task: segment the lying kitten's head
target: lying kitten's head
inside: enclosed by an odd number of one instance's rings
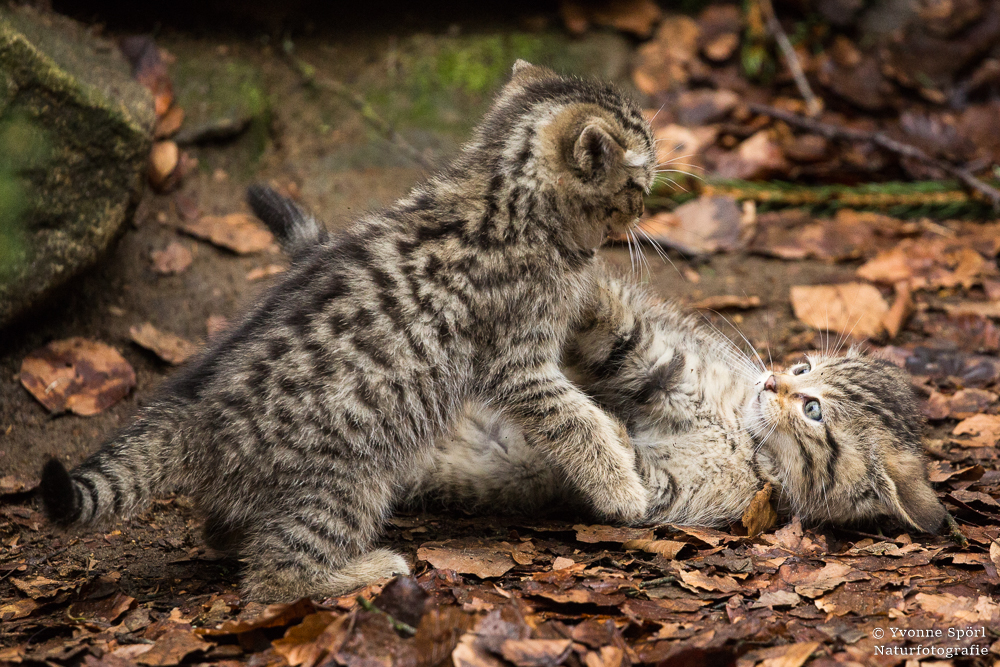
[[[652,131],[635,103],[610,85],[562,76],[550,70],[518,60],[510,80],[479,127],[470,148],[480,159],[485,154],[489,162],[489,188],[497,200],[505,201],[501,214],[536,216],[543,224],[554,216],[562,225],[573,225],[568,234],[580,249],[597,248],[608,231],[623,232],[636,222],[643,211],[643,195],[652,186],[657,162]]]
[[[922,420],[907,374],[889,361],[852,351],[841,357],[816,356],[783,372],[766,373],[757,384],[758,390],[747,411],[748,425],[758,442],[763,441],[761,452],[770,462],[796,512],[808,519],[844,523],[890,515],[917,529],[936,534],[945,518],[945,511],[928,482],[921,439]]]

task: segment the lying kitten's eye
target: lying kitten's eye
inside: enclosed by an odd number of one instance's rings
[[[806,402],[804,406],[804,414],[810,419],[817,421],[822,421],[822,413],[819,401],[814,399],[811,399]]]
[[[792,375],[801,375],[806,373],[811,370],[811,365],[807,362],[794,366],[791,370]]]

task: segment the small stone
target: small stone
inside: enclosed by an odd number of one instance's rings
[[[149,179],[154,188],[160,189],[166,184],[168,179],[178,165],[180,155],[176,142],[168,141],[155,142],[150,153],[149,172]]]

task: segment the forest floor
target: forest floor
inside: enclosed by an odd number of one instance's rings
[[[310,88],[274,45],[249,37],[204,38],[167,30],[156,43],[176,60],[168,67],[177,91],[198,80],[200,62],[249,67],[269,102],[263,133],[250,131],[230,140],[183,147],[198,164],[168,193],[147,190],[124,237],[97,267],[60,293],[51,307],[4,333],[0,367],[0,662],[121,667],[197,663],[263,665],[434,665],[451,658],[456,664],[529,666],[655,664],[702,665],[901,664],[908,659],[945,660],[944,650],[958,651],[969,664],[991,664],[999,653],[1000,471],[997,461],[997,329],[988,310],[970,314],[969,303],[994,304],[996,243],[969,275],[957,258],[925,281],[930,288],[910,299],[912,315],[893,339],[876,327],[870,345],[906,359],[932,420],[927,430],[933,481],[968,542],[911,533],[890,524],[860,529],[806,528],[787,516],[771,531],[750,538],[741,524],[713,530],[660,526],[648,530],[589,525],[581,518],[401,514],[392,520],[384,541],[408,555],[416,576],[340,598],[264,608],[238,599],[240,563],[206,549],[200,537],[201,520],[185,497],[161,497],[135,521],[85,533],[61,532],[45,524],[31,493],[42,465],[50,456],[77,465],[151,396],[174,367],[135,343],[130,328],[146,323],[200,346],[223,318],[232,320],[270,284],[286,260],[273,244],[243,255],[194,237],[182,229],[200,218],[247,212],[242,196],[251,182],[268,181],[294,194],[332,229],[342,228],[363,211],[389,204],[427,174],[396,145],[377,136],[344,98]],[[820,251],[786,252],[772,238],[693,258],[671,251],[669,264],[645,245],[648,266],[634,272],[661,295],[690,305],[721,295],[758,304],[707,316],[729,334],[729,320],[780,367],[825,343],[791,302],[792,287],[850,284],[875,250],[824,254],[853,222],[842,215],[821,232]],[[457,93],[401,80],[395,71],[419,71],[425,49],[440,59],[481,46],[493,36],[454,29],[444,35],[355,34],[298,39],[295,53],[325,76],[353,85],[430,160],[444,161],[488,102],[492,71]],[[22,387],[22,363],[35,349],[76,336],[113,345],[135,371],[135,389],[124,399],[92,416],[51,414]],[[970,223],[895,221],[861,217],[887,251],[906,241],[947,238],[951,254],[1000,239],[993,220]],[[531,53],[567,52],[582,71],[627,80],[634,45],[618,35],[596,32],[575,41],[529,36]],[[165,274],[154,254],[177,244],[192,257],[178,272]],[[613,244],[600,253],[624,274],[633,270],[629,250]],[[919,645],[937,651],[908,657],[893,649]],[[873,281],[890,301],[902,293],[890,283]],[[978,415],[984,417],[963,431],[955,427]],[[404,97],[408,115],[393,115]],[[785,238],[785,248],[808,243]]]

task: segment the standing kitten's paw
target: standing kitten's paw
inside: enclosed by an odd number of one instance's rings
[[[615,523],[633,524],[642,522],[646,516],[648,505],[648,492],[636,469],[635,458],[630,439],[624,427],[611,419],[607,419],[611,432],[606,431],[600,447],[596,453],[599,458],[588,466],[585,476],[589,483],[582,484],[582,490],[589,500],[595,513],[603,520]]]
[[[291,601],[304,597],[319,599],[337,597],[363,587],[377,580],[410,573],[409,565],[402,556],[388,549],[376,549],[347,561],[339,568],[301,562],[289,567],[276,566],[273,562],[250,563],[244,577],[242,589],[245,599],[269,603]]]

